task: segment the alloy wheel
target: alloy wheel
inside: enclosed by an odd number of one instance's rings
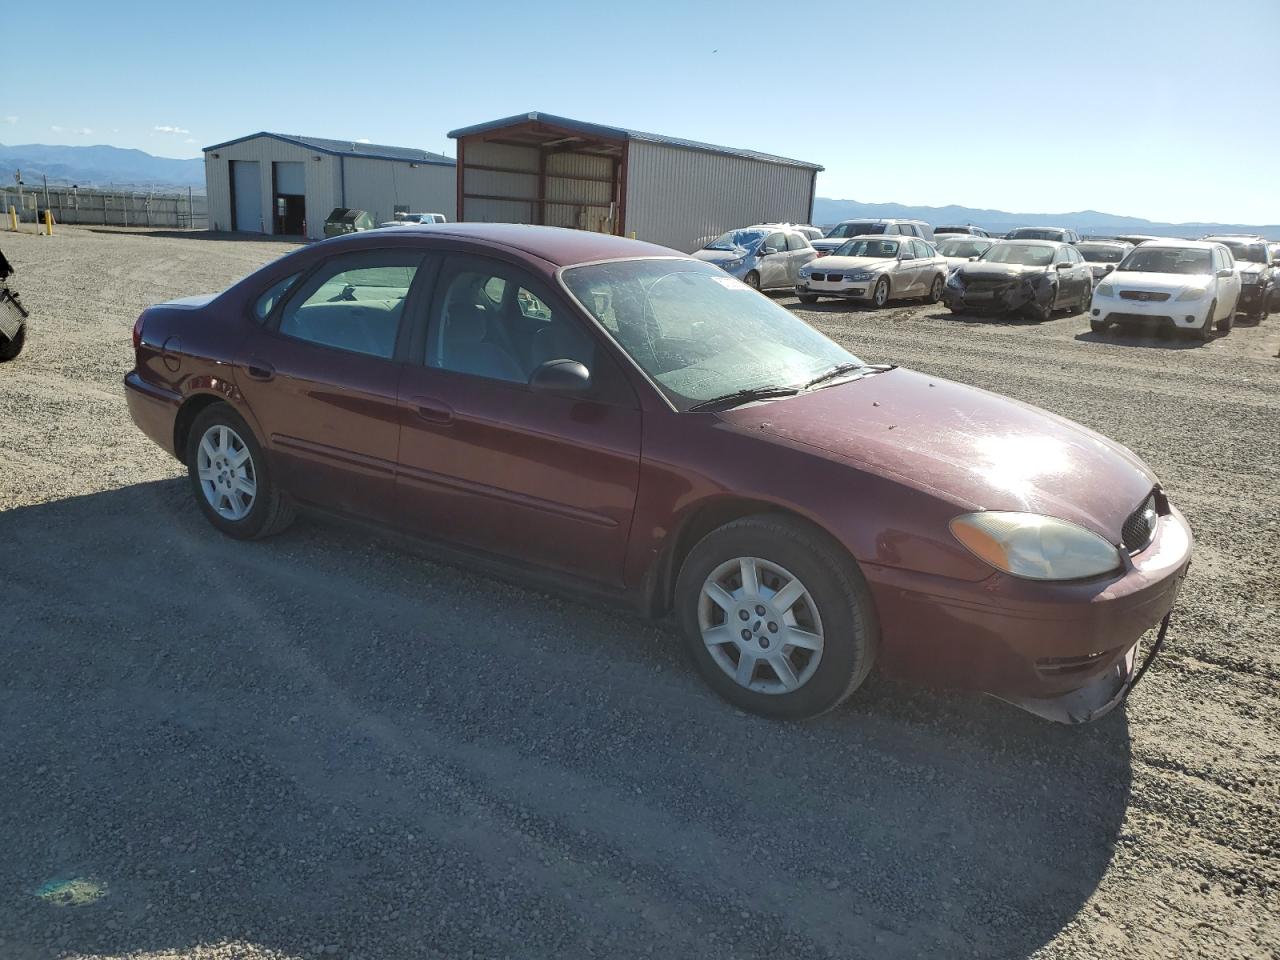
[[[220,517],[233,521],[242,520],[252,509],[257,493],[257,474],[249,448],[236,431],[225,424],[214,424],[206,430],[197,448],[197,473],[202,491],[208,503]]]
[[[877,283],[873,293],[873,301],[876,307],[883,307],[887,302],[889,294],[889,281],[885,278],[881,278]]]
[[[753,557],[738,557],[718,565],[705,580],[699,598],[698,625],[709,654],[718,667],[740,686],[759,693],[784,694],[797,690],[811,679],[821,660],[824,644],[823,627],[817,606],[807,588],[790,571],[770,561]]]

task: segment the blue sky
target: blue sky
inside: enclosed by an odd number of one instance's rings
[[[821,162],[819,195],[860,200],[993,207],[1020,212],[1062,212],[1089,208],[1168,221],[1280,222],[1280,0],[1106,0],[840,3],[734,2],[376,2],[63,3],[45,0],[40,21],[52,26],[48,60],[0,58],[0,143],[110,143],[168,156],[199,156],[199,147],[262,129],[388,143],[454,153],[447,130],[534,109]]]

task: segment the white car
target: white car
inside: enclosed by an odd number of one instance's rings
[[[977,259],[989,248],[998,241],[984,237],[958,234],[937,236],[934,246],[947,263],[948,273],[969,262]]]
[[[1095,333],[1102,333],[1113,324],[1137,321],[1157,321],[1194,332],[1203,340],[1211,340],[1214,324],[1223,332],[1230,330],[1241,291],[1241,278],[1230,251],[1224,244],[1210,242],[1164,239],[1149,241],[1132,250],[1116,268],[1094,288],[1090,312],[1090,326]]]
[[[883,307],[889,300],[920,297],[934,304],[941,298],[947,275],[947,262],[927,241],[903,236],[876,235],[851,238],[826,257],[813,260],[801,267],[795,289],[800,302],[810,304],[823,297],[868,301],[877,307]]]
[[[406,213],[396,215],[395,220],[379,223],[380,228],[404,226],[412,226],[436,223],[447,223],[447,218],[442,213]]]

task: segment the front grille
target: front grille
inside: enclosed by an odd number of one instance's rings
[[[1154,491],[1126,520],[1122,528],[1122,540],[1127,549],[1132,553],[1137,553],[1146,547],[1151,541],[1155,533],[1158,517],[1156,496]]]
[[[1147,302],[1163,302],[1169,300],[1170,294],[1163,292],[1154,292],[1122,290],[1119,295],[1123,299]]]
[[[966,290],[977,292],[988,292],[995,293],[1003,290],[1013,285],[1010,281],[1002,279],[997,280],[983,279],[980,278],[967,280],[966,285]]]
[[[821,282],[825,281],[827,275],[820,273],[812,273],[810,277],[811,281]]]
[[[1110,312],[1103,319],[1109,322],[1135,322],[1164,321],[1173,322],[1173,317],[1166,315],[1142,314],[1135,314],[1116,312]]]

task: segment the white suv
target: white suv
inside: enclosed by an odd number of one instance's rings
[[[1112,324],[1134,321],[1157,321],[1193,331],[1203,340],[1211,340],[1214,324],[1223,332],[1230,330],[1241,291],[1241,279],[1229,249],[1221,243],[1163,239],[1146,242],[1129,252],[1122,262],[1094,288],[1090,313],[1091,328],[1096,333],[1104,332]]]

